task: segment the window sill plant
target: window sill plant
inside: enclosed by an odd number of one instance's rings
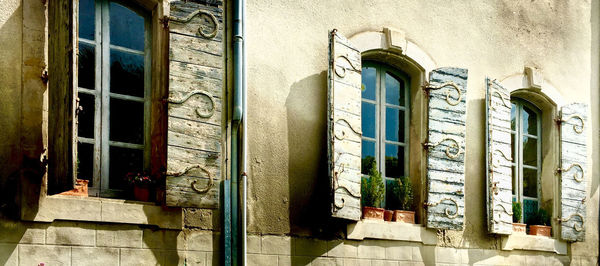
[[[89,181],[87,180],[81,179],[77,179],[76,182],[74,189],[60,193],[60,195],[80,196],[87,197],[88,195],[88,185]]]
[[[130,185],[133,189],[134,199],[140,201],[150,201],[151,190],[155,182],[155,181],[151,176],[146,173],[131,173],[131,172],[126,175],[126,180]]]
[[[414,224],[415,222],[415,213],[413,207],[413,191],[411,182],[409,177],[400,177],[397,181],[393,188],[393,192],[395,197],[395,201],[394,207],[398,210],[394,210],[393,221]]]
[[[363,209],[362,213],[363,215],[363,219],[369,219],[384,220],[384,209],[375,207],[380,205],[381,200],[383,199],[384,193],[384,186],[380,171],[377,171],[375,163],[373,162],[370,170],[368,178],[362,178],[361,183]]]
[[[526,224],[522,223],[519,223],[522,217],[522,206],[521,202],[514,202],[513,200],[512,204],[513,220],[513,232],[516,234],[526,235]]]
[[[532,235],[545,236],[550,237],[551,235],[550,216],[548,212],[544,209],[539,209],[539,210],[535,212],[530,222],[532,225],[529,226],[529,234]]]

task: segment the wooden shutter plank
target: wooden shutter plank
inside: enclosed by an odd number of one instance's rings
[[[219,181],[221,177],[222,127],[222,110],[223,68],[224,64],[223,53],[223,36],[222,9],[218,7],[211,7],[192,2],[171,2],[169,62],[169,97],[168,101],[167,156],[166,206],[217,208],[219,201]],[[214,29],[215,25],[217,30],[214,36],[201,35],[198,30]]]
[[[560,170],[561,176],[561,235],[562,239],[570,241],[585,241],[585,235],[586,204],[587,196],[586,188],[587,182],[587,134],[588,130],[587,119],[587,105],[582,103],[572,103],[562,107],[561,112],[561,124],[560,128],[561,150],[561,166]]]
[[[360,196],[361,190],[361,156],[361,54],[341,35],[334,30],[330,34],[329,67],[328,78],[329,82],[328,91],[328,138],[329,142],[328,153],[328,164],[332,193],[332,216],[352,220],[359,220],[361,216]]]
[[[487,121],[486,125],[488,138],[486,148],[488,164],[486,176],[487,188],[488,232],[498,234],[511,234],[513,230],[512,227],[512,169],[511,164],[512,158],[511,118],[511,109],[510,98],[508,90],[496,82],[497,81],[487,80],[486,105]]]
[[[442,229],[462,230],[464,223],[464,184],[465,180],[464,167],[466,103],[467,70],[458,68],[440,68],[431,72],[428,88],[429,97],[428,108],[428,139],[426,144],[427,152],[427,227]],[[451,83],[457,86],[458,91],[450,84]]]

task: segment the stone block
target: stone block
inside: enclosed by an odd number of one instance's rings
[[[118,265],[119,261],[119,250],[116,248],[110,248],[88,247],[72,247],[71,254],[71,266],[86,265]]]
[[[81,246],[91,246],[95,245],[95,224],[79,222],[56,222],[46,230],[46,244],[78,245]]]
[[[388,260],[372,260],[371,262],[371,266],[398,266],[399,264],[399,262],[398,261]],[[403,263],[402,265],[404,265]]]
[[[310,265],[311,263],[315,258],[316,257],[308,256],[291,256],[291,265]]]
[[[19,245],[19,249],[18,254],[19,265],[38,265],[41,263],[45,263],[45,265],[70,265],[71,261],[71,247],[63,246],[53,246],[31,245]]]
[[[140,248],[142,245],[142,229],[137,226],[131,225],[98,225],[96,229],[96,246],[107,247],[121,247]]]
[[[145,229],[144,228],[142,238],[142,248],[168,249],[173,249],[184,250],[185,246],[183,232],[178,230],[167,230],[161,229],[157,230]]]
[[[13,266],[19,265],[18,264],[18,248],[17,244],[0,244],[0,265]]]
[[[247,262],[249,266],[254,266],[273,265],[277,265],[278,263],[278,256],[274,255],[253,254],[248,254],[247,257]]]
[[[103,200],[102,202],[101,221],[111,222],[133,224],[149,224],[156,225],[162,228],[173,229],[181,229],[183,226],[183,217],[181,208],[165,208],[153,204],[131,203],[127,203],[123,201],[113,200]]]
[[[412,260],[412,254],[414,249],[419,249],[417,248],[418,247],[401,245],[400,243],[394,243],[385,247],[385,258],[389,260]]]
[[[219,250],[220,240],[220,234],[216,233],[212,231],[190,230],[191,231],[184,231],[186,242],[187,250],[202,251],[214,251]]]
[[[294,253],[293,255],[302,256],[312,256],[316,257],[326,255],[327,253],[327,243],[328,242],[316,239],[300,238],[293,238],[292,242]]]
[[[285,255],[281,255],[279,256],[278,257],[278,266],[292,266],[292,257],[290,256]]]
[[[207,230],[218,230],[218,226],[213,223],[213,217],[219,217],[218,211],[211,209],[184,208],[183,211],[184,219],[184,223],[186,227],[190,227],[202,229]]]
[[[292,247],[291,242],[291,238],[288,236],[280,236],[266,235],[262,237],[261,246],[262,254],[277,255],[291,255],[291,251]]]
[[[257,235],[248,235],[247,240],[247,249],[248,253],[252,254],[256,254],[261,253],[261,236]]]
[[[353,258],[357,257],[358,247],[359,242],[353,241],[343,241],[335,240],[333,241],[328,241],[327,244],[328,245],[327,249],[328,251],[327,256],[332,257],[344,257]]]
[[[367,259],[349,259],[345,258],[347,259],[343,259],[344,266],[371,266],[371,260]]]
[[[221,264],[221,256],[219,252],[204,252],[206,256],[206,266],[220,266]]]
[[[454,263],[456,264],[461,262],[461,258],[458,249],[453,248],[437,247],[435,249],[435,262],[438,263]]]
[[[0,243],[15,243],[38,244],[44,244],[45,240],[47,224],[40,223],[20,222],[16,222],[0,221]]]
[[[310,265],[313,266],[343,266],[343,259],[341,258],[318,257],[317,257],[312,261]]]
[[[143,249],[136,249],[122,248],[120,252],[120,266],[135,265],[164,265],[164,252],[159,250]]]
[[[67,196],[56,195],[47,197],[41,202],[39,208],[31,209],[24,207],[22,216],[24,220],[38,221],[51,222],[55,220],[86,221],[101,221],[101,200],[95,199],[82,198]]]
[[[361,243],[358,247],[358,257],[360,258],[375,259],[385,259],[385,253],[386,255],[385,247],[381,246],[382,242],[380,241],[370,240],[366,240]]]

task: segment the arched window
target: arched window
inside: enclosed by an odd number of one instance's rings
[[[408,176],[409,160],[409,129],[410,76],[385,65],[370,61],[364,61],[362,69],[362,112],[361,116],[363,133],[362,140],[361,171],[363,175],[368,175],[369,171],[374,162],[376,168],[384,177],[386,189],[386,196],[382,207],[388,206],[392,199],[392,188],[390,184],[400,177]]]
[[[541,154],[542,134],[541,112],[537,107],[525,100],[518,98],[511,99],[511,124],[513,181],[512,185],[513,201],[517,201],[522,203],[523,212],[522,221],[529,224],[528,220],[531,218],[540,206],[540,198],[541,182],[540,182],[542,159]]]

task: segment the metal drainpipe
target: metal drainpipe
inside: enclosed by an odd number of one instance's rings
[[[243,92],[242,95],[243,99],[242,134],[242,152],[241,156],[242,164],[241,174],[242,180],[242,202],[241,230],[242,239],[241,243],[242,249],[242,265],[247,265],[247,213],[247,153],[248,149],[247,136],[247,120],[248,116],[247,113],[248,109],[247,100],[247,51],[245,41],[242,46],[242,55],[243,53],[242,61],[243,65],[242,80],[243,78],[242,87]],[[241,0],[242,4],[241,6],[242,10],[242,33],[245,34],[246,30],[246,0]]]

